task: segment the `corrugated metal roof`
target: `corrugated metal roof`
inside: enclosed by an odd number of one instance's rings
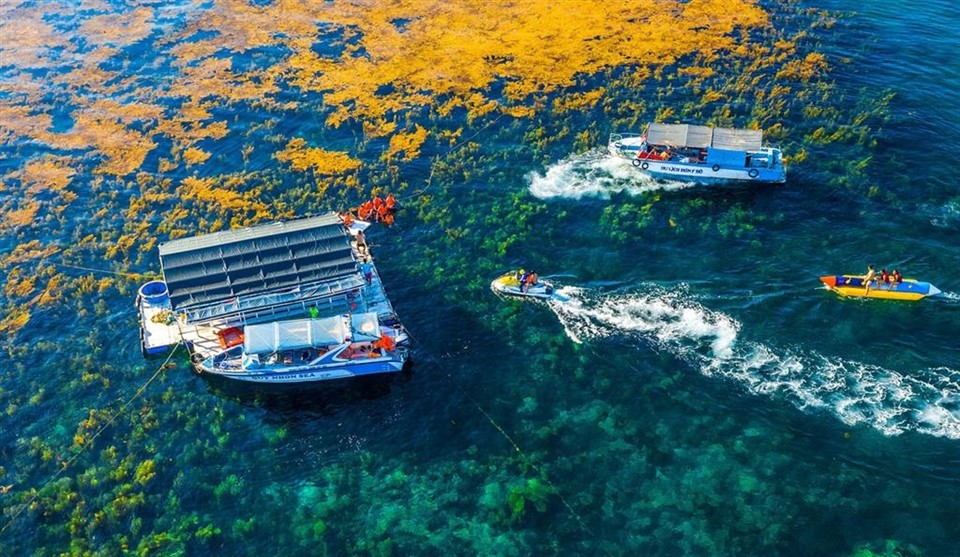
[[[166,242],[160,246],[161,265],[173,308],[177,311],[215,304],[238,297],[255,296],[304,285],[337,280],[358,272],[350,243],[350,237],[335,212],[324,215],[220,232]]]
[[[647,143],[653,145],[668,145],[676,147],[711,148],[744,151],[755,151],[762,148],[762,130],[722,128],[684,124],[651,123],[647,130]]]

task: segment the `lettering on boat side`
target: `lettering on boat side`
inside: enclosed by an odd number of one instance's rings
[[[664,171],[676,172],[702,174],[704,169],[698,168],[679,167],[673,166],[663,166],[662,169]]]
[[[287,381],[301,379],[306,379],[315,377],[315,373],[300,373],[292,374],[286,373],[288,374],[274,375],[265,375],[260,377],[260,379],[265,379],[269,381]]]

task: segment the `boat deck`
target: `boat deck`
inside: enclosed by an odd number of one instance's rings
[[[175,319],[171,318],[165,319],[154,316],[169,315],[170,305],[168,300],[165,306],[154,306],[141,303],[140,319],[145,353],[150,354],[160,354],[180,342],[186,344],[197,359],[206,359],[222,351],[218,332],[230,327],[243,327],[244,323],[239,315],[200,323],[185,323],[181,314]],[[327,316],[360,311],[376,312],[381,318],[393,315],[394,311],[392,305],[387,297],[372,257],[367,250],[357,251],[356,241],[351,241],[352,246],[359,262],[364,257],[369,257],[373,268],[372,279],[355,297],[340,301],[328,300],[319,300],[321,316]],[[282,314],[270,314],[271,320],[303,317],[309,315],[312,304],[306,304],[301,307],[295,307]]]
[[[181,337],[179,326],[173,316],[169,300],[164,304],[153,304],[140,301],[138,305],[140,315],[142,348],[144,353],[148,355],[162,354],[180,341]]]

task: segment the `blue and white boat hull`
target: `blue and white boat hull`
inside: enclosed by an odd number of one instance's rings
[[[724,167],[718,164],[710,165],[677,161],[666,161],[631,159],[633,165],[648,173],[653,177],[659,179],[692,181],[708,183],[715,182],[745,182],[768,183],[784,183],[786,179],[784,168],[734,168]]]
[[[344,344],[330,351],[323,356],[309,362],[287,363],[263,363],[251,360],[243,355],[242,347],[238,346],[208,359],[197,365],[198,371],[238,381],[268,384],[295,384],[373,375],[395,373],[402,371],[407,359],[407,351],[401,348],[377,357],[364,357],[350,358],[345,356],[345,352],[349,349],[349,345]]]
[[[650,124],[647,128],[648,134],[626,133],[611,133],[607,147],[612,156],[630,161],[632,165],[658,179],[688,181],[703,183],[785,183],[786,171],[782,153],[779,149],[761,145],[762,133],[758,130],[742,130],[678,124]]]

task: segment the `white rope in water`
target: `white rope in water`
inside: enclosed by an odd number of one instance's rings
[[[557,496],[572,516],[576,519],[583,530],[592,536],[596,536],[578,513],[573,508],[562,494],[558,487],[550,481],[543,470],[534,462],[528,457],[522,449],[513,439],[480,405],[474,398],[461,389],[461,390],[492,425],[513,447],[523,460],[539,474],[542,480],[555,490]]]
[[[563,495],[561,491],[554,483],[550,481],[543,469],[532,460],[506,430],[483,408],[478,401],[456,382],[451,372],[446,372],[447,376],[458,390],[466,397],[487,420],[508,442],[521,457],[525,463],[535,470],[543,481],[552,488],[558,498],[570,514],[575,518],[582,530],[595,538],[597,537],[584,520]],[[604,548],[604,553],[612,555],[608,548]]]
[[[94,440],[106,430],[127,408],[132,402],[136,400],[157,377],[163,371],[170,367],[170,362],[180,345],[178,342],[173,348],[166,359],[143,385],[141,385],[131,398],[126,401],[96,432],[96,433],[82,444],[77,452],[67,460],[62,462],[60,467],[35,493],[26,503],[22,504],[18,510],[14,512],[9,521],[0,529],[0,534],[13,524],[15,520],[39,498],[41,493],[67,469],[88,447],[92,446]]]
[[[101,269],[68,264],[60,262],[50,261],[54,266],[102,273],[109,274],[136,279],[141,279],[147,275],[140,273],[131,273]]]

